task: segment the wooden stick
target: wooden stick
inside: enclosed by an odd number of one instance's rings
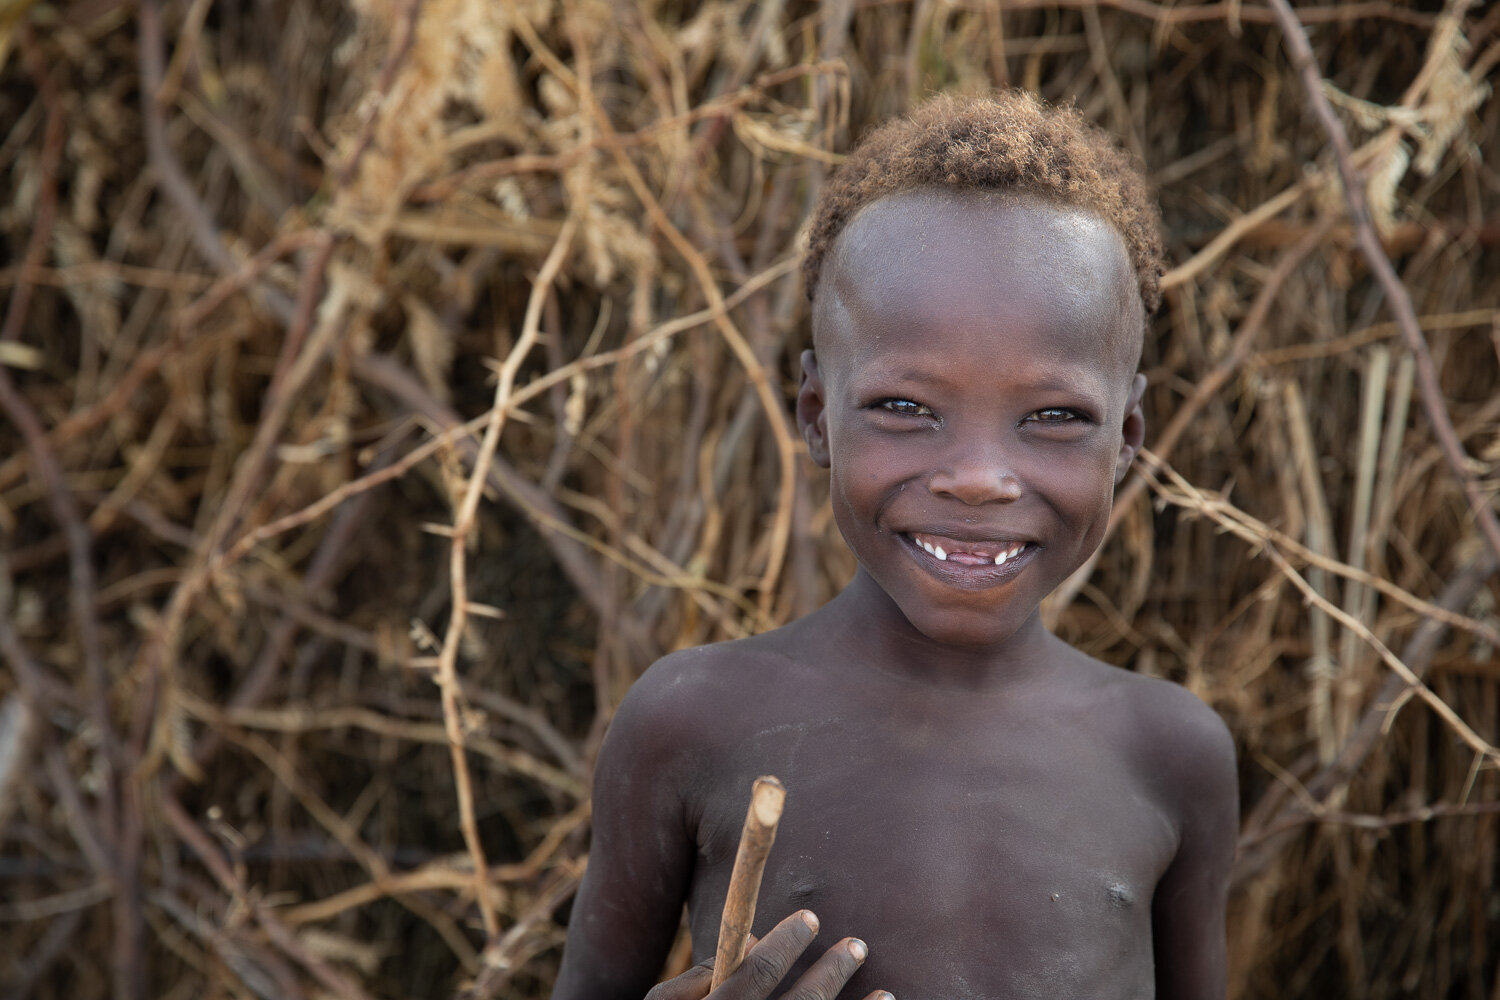
[[[739,967],[743,960],[755,912],[757,898],[767,857],[774,841],[786,794],[784,786],[774,776],[764,776],[756,779],[732,872],[721,924],[711,986],[714,990]]]

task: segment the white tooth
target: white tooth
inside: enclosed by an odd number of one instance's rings
[[[940,560],[946,561],[947,557],[947,553],[939,546],[935,546],[934,549],[933,554]]]
[[[932,544],[924,541],[919,543],[929,554],[935,554],[934,549]]]
[[[1003,565],[1009,557],[1009,552],[1002,552],[994,559],[995,565]]]

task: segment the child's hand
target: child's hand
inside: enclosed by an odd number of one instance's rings
[[[814,940],[818,927],[817,916],[805,910],[787,917],[758,942],[752,938],[752,946],[739,969],[711,994],[712,960],[696,966],[651,990],[646,1000],[765,1000],[776,990],[792,965]],[[864,961],[867,946],[855,938],[846,938],[836,943],[801,976],[782,1000],[832,1000]],[[888,992],[874,991],[864,1000],[895,1000]]]

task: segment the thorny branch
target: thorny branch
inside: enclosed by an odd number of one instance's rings
[[[458,703],[459,694],[456,664],[458,649],[470,610],[467,581],[467,548],[474,526],[478,505],[499,441],[508,402],[521,364],[536,343],[542,303],[566,256],[578,224],[578,215],[570,215],[533,285],[522,330],[500,371],[494,402],[474,467],[455,515],[451,544],[451,581],[453,600],[450,621],[440,655],[437,680],[452,758],[463,832],[475,865],[475,890],[487,936],[493,938],[499,931],[498,917],[490,900],[486,861],[475,820],[471,783],[464,744],[464,726]]]

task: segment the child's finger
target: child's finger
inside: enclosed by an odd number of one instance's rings
[[[799,979],[782,1000],[832,1000],[864,962],[869,950],[864,942],[855,938],[845,938],[827,950]],[[879,990],[871,997],[880,997]]]
[[[710,990],[712,975],[712,961],[691,967],[685,972],[654,987],[647,995],[646,1000],[703,1000]]]
[[[752,941],[741,967],[712,994],[715,1000],[764,1000],[776,990],[792,965],[816,937],[818,926],[817,917],[805,909],[784,919],[758,942]]]

